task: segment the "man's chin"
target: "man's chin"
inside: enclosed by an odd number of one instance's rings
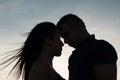
[[[67,44],[69,45],[68,46],[73,47],[75,46],[71,44]]]

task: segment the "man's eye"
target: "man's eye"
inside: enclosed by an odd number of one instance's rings
[[[69,33],[67,32],[65,33],[63,33],[64,38],[65,37],[69,35]]]

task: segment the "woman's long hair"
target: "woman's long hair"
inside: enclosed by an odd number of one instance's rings
[[[15,72],[14,74],[16,75],[16,79],[19,79],[22,75],[22,79],[24,80],[28,80],[29,73],[31,68],[33,64],[38,58],[38,57],[40,54],[42,50],[42,45],[43,47],[45,37],[47,37],[51,39],[53,39],[56,29],[56,27],[53,23],[49,22],[45,22],[41,23],[37,25],[32,29],[23,45],[23,46],[18,52],[18,53],[4,62],[5,63],[9,62],[11,60],[12,60],[11,62],[13,62],[18,59],[17,63],[15,65],[12,69],[11,72],[15,71],[13,72]]]

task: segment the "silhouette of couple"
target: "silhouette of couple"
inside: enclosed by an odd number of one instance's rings
[[[100,40],[96,39],[94,34],[89,34],[89,33],[86,28],[85,24],[77,15],[71,14],[67,14],[60,19],[56,25],[51,22],[43,22],[38,24],[32,29],[23,45],[23,46],[17,54],[13,58],[18,60],[13,70],[16,71],[17,79],[22,75],[23,80],[65,80],[60,74],[56,72],[52,65],[54,56],[60,56],[62,50],[63,44],[60,38],[61,36],[64,40],[64,43],[66,43],[70,46],[75,48],[75,49],[72,53],[72,54],[69,58],[69,63],[68,67],[69,71],[69,80],[116,80],[117,72],[117,68],[116,64],[117,60],[117,54],[114,48],[111,44],[104,40]]]

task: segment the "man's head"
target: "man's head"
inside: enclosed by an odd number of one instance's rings
[[[57,27],[61,34],[61,36],[64,40],[64,42],[73,47],[75,47],[88,36],[88,31],[87,33],[86,27],[84,23],[78,16],[72,14],[68,14],[64,16],[58,21],[57,26]]]

